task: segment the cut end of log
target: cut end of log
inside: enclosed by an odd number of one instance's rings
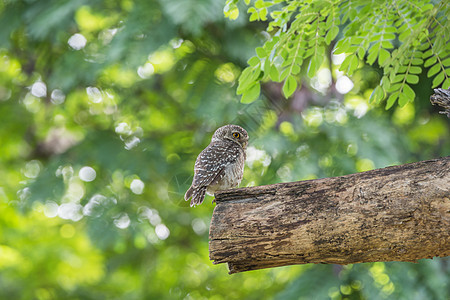
[[[210,258],[214,264],[227,263],[230,274],[247,271],[297,264],[317,263],[337,264],[341,265],[366,262],[389,261],[415,262],[419,259],[450,256],[450,156],[443,158],[396,166],[338,177],[227,190],[216,193],[216,205],[212,216],[209,235],[209,248]]]

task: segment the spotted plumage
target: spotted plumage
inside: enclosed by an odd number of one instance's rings
[[[211,140],[211,142],[198,156],[194,166],[194,176],[192,184],[184,196],[186,202],[191,198],[190,206],[198,205],[202,203],[206,193],[212,195],[219,190],[225,190],[239,185],[243,176],[244,164],[246,156],[245,152],[248,142],[248,135],[245,129],[236,125],[226,125],[216,130]]]

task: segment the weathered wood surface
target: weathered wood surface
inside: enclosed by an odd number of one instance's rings
[[[413,262],[421,258],[444,257],[450,255],[450,156],[443,158],[374,170],[345,176],[246,188],[233,189],[216,193],[216,204],[210,226],[210,259],[217,263],[228,263],[230,273],[295,264],[318,263],[348,264],[353,263],[381,261],[400,261]]]

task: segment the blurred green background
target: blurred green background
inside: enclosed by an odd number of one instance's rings
[[[430,105],[431,84],[424,74],[414,89],[418,97],[415,102],[387,111],[368,102],[370,94],[379,81],[381,72],[375,67],[362,66],[350,79],[337,70],[344,57],[329,54],[317,77],[303,80],[303,86],[288,100],[282,99],[280,83],[264,82],[261,99],[249,105],[241,104],[236,94],[237,80],[248,59],[268,37],[263,23],[248,23],[245,13],[233,22],[223,17],[223,1],[212,0],[32,1],[3,1],[0,7],[0,298],[7,299],[449,299],[450,264],[448,259],[423,260],[418,263],[372,263],[344,266],[322,265],[301,265],[229,275],[225,265],[213,266],[208,257],[208,229],[213,207],[209,196],[200,207],[191,208],[182,198],[191,181],[196,156],[208,144],[214,129],[231,122],[245,127],[251,137],[242,187],[341,175],[450,155],[449,120]]]

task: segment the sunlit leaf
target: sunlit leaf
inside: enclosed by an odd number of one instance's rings
[[[337,54],[341,54],[346,52],[346,51],[350,45],[350,41],[347,39],[342,39],[337,42],[333,53],[337,55]]]
[[[407,95],[403,94],[399,94],[398,103],[400,107],[404,107],[407,103],[411,101],[409,97]]]
[[[437,62],[437,58],[434,56],[431,57],[425,61],[424,66],[424,67],[428,67],[436,63]]]
[[[287,77],[283,85],[282,91],[285,98],[289,98],[295,91],[297,87],[297,82],[295,78],[291,75]]]
[[[433,80],[432,85],[433,88],[438,86],[442,83],[445,78],[445,72],[444,71],[440,72]]]
[[[334,26],[330,28],[325,37],[325,41],[328,46],[330,44],[332,40],[334,40],[339,32],[339,28],[338,26]],[[338,54],[337,52],[336,54]]]
[[[255,56],[251,58],[246,62],[251,66],[255,66],[259,64],[260,63],[260,59],[257,57]],[[262,49],[261,47],[260,49]]]
[[[386,110],[392,107],[396,100],[398,99],[400,92],[397,91],[397,92],[392,93],[388,98],[386,104],[385,110],[386,108]]]
[[[259,83],[258,83],[256,84],[255,84],[245,91],[243,93],[241,99],[241,103],[250,103],[256,100],[259,96],[260,92],[260,88],[261,88]]]
[[[378,62],[380,66],[383,66],[385,61],[390,58],[390,53],[386,50],[384,48],[380,48],[380,50],[378,58]]]
[[[415,84],[419,82],[419,77],[416,75],[414,75],[408,74],[406,78],[406,81],[411,84]]]
[[[441,67],[439,64],[436,64],[428,70],[427,77],[431,77],[438,73],[440,71]]]
[[[448,77],[444,82],[442,85],[442,88],[445,89],[449,89],[450,87],[450,77]]]
[[[263,48],[261,47],[257,47],[255,50],[257,54],[257,55],[259,58],[263,58],[267,56],[267,54]]]
[[[413,101],[415,97],[415,93],[411,87],[407,84],[404,84],[403,89],[403,94],[407,97],[405,98],[410,99],[407,101]]]
[[[269,72],[269,76],[272,81],[274,81],[278,82],[280,79],[279,72],[277,67],[273,65],[271,65],[270,68]]]
[[[373,102],[378,103],[382,100],[383,100],[384,96],[384,92],[381,86],[377,86],[373,91],[369,99],[369,102]]]

